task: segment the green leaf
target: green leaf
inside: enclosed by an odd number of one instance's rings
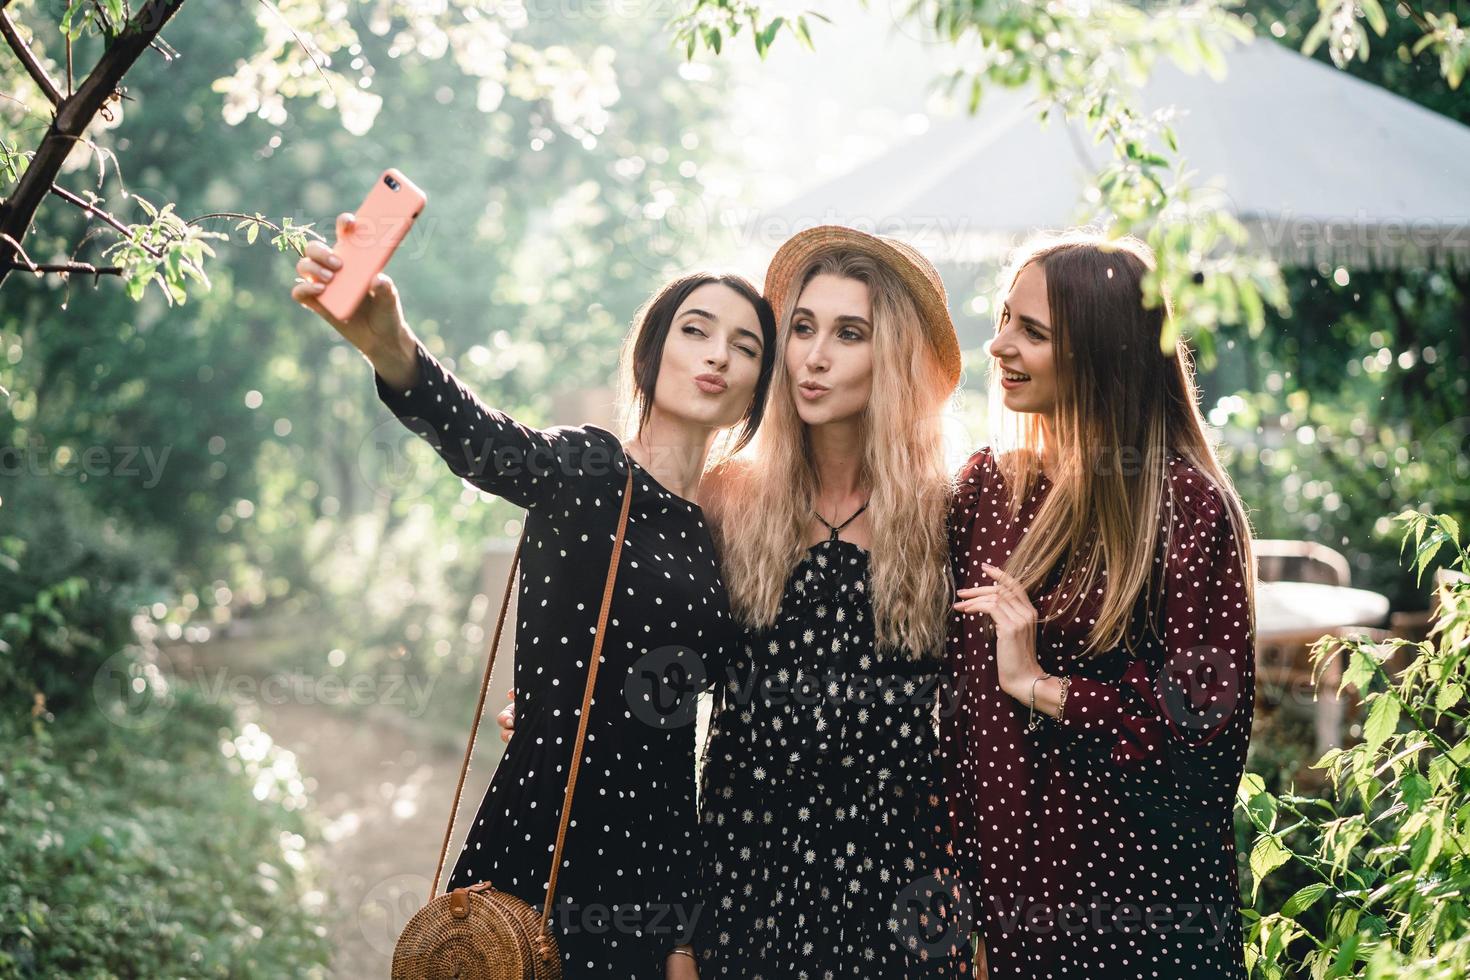
[[[1332,10],[1324,10],[1322,16],[1306,35],[1301,50],[1304,55],[1311,56],[1320,45],[1328,38],[1331,25]]]
[[[785,18],[777,16],[765,28],[756,35],[757,51],[763,56],[773,43],[782,26],[785,22]]]
[[[794,30],[798,38],[805,47],[811,51],[815,51],[815,45],[805,16],[796,18]]]
[[[1374,702],[1363,730],[1364,743],[1370,750],[1375,749],[1385,741],[1395,730],[1399,719],[1400,709],[1397,699],[1389,694],[1382,694]]]
[[[1440,687],[1437,693],[1435,705],[1437,711],[1442,713],[1452,708],[1460,702],[1465,696],[1465,691],[1463,686],[1457,683],[1451,682]]]
[[[1400,785],[1400,793],[1405,805],[1409,812],[1416,812],[1432,794],[1432,788],[1428,780],[1421,774],[1417,772],[1411,772],[1405,776]]]
[[[1250,869],[1254,878],[1253,887],[1253,902],[1263,879],[1277,868],[1286,863],[1292,854],[1282,846],[1274,835],[1266,834],[1258,838],[1253,847],[1250,858]]]
[[[1443,530],[1437,528],[1420,544],[1417,549],[1414,563],[1417,567],[1416,584],[1422,580],[1423,573],[1442,546],[1448,540]]]
[[[1439,821],[1432,821],[1422,828],[1412,844],[1410,855],[1410,863],[1415,872],[1422,872],[1438,855],[1443,845],[1443,827]]]
[[[1360,692],[1366,691],[1375,673],[1375,663],[1367,652],[1359,648],[1354,648],[1351,653],[1350,662],[1340,681],[1338,691],[1339,695],[1349,684]]]
[[[1358,3],[1370,25],[1377,35],[1381,37],[1385,35],[1388,24],[1386,16],[1382,7],[1378,0],[1358,0]]]
[[[73,19],[77,12],[86,7],[87,0],[71,0],[65,13],[60,23],[61,32],[74,40],[79,37],[82,29],[90,16],[90,10],[85,11],[81,24],[73,26]]]
[[[1288,899],[1282,908],[1282,914],[1291,917],[1296,917],[1310,907],[1328,891],[1329,885],[1324,882],[1315,882],[1307,885],[1300,889]]]

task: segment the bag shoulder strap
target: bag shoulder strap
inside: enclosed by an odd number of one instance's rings
[[[627,473],[619,518],[589,663],[587,680],[551,868],[546,900],[542,915],[543,931],[549,924],[571,805],[579,771],[592,697],[620,555],[625,537],[632,494],[632,468],[625,451],[624,456]],[[524,528],[513,557],[504,596],[478,698],[470,734],[456,787],[454,799],[429,896],[430,902],[436,897],[462,796],[463,788],[476,741],[511,594],[517,575],[520,553],[527,533]]]

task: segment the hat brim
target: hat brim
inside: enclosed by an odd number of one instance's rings
[[[838,225],[820,225],[798,232],[780,246],[770,261],[764,280],[764,294],[778,318],[782,315],[789,291],[796,279],[818,254],[838,249],[855,251],[873,258],[895,273],[909,291],[917,306],[929,339],[952,388],[959,382],[962,364],[958,339],[949,311],[946,292],[936,269],[924,256],[907,243]]]

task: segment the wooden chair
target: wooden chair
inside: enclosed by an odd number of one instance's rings
[[[1342,668],[1340,656],[1327,663],[1315,686],[1309,648],[1318,637],[1328,634],[1347,635],[1368,632],[1376,638],[1385,631],[1346,626],[1328,630],[1314,630],[1301,636],[1257,643],[1257,708],[1270,711],[1289,704],[1305,710],[1304,701],[1311,701],[1318,754],[1340,744],[1345,704],[1335,695]],[[1344,554],[1317,542],[1289,539],[1254,539],[1253,544],[1259,581],[1309,582],[1344,587],[1350,586],[1350,565]]]
[[[1346,557],[1338,551],[1315,542],[1287,539],[1255,539],[1252,543],[1257,562],[1259,580],[1309,582],[1340,586],[1350,586],[1350,566]]]

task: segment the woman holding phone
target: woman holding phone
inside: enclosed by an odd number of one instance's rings
[[[978,450],[961,472],[949,526],[957,599],[951,620],[948,664],[961,709],[943,720],[944,775],[961,867],[977,908],[992,980],[1082,980],[1112,976],[1244,980],[1232,808],[1250,737],[1254,691],[1254,564],[1246,512],[1205,431],[1188,347],[1181,339],[1160,350],[1168,308],[1145,308],[1142,284],[1154,261],[1145,243],[1075,232],[1034,242],[1016,253],[991,344],[994,445]]]
[[[315,298],[342,264],[331,248],[313,241],[299,264],[292,298],[322,316],[372,363],[377,395],[409,429],[429,441],[458,478],[528,509],[519,591],[515,672],[519,724],[485,794],[445,890],[485,881],[539,908],[544,901],[588,667],[587,660],[628,469],[633,468],[633,492],[551,921],[568,979],[697,977],[690,940],[700,911],[693,890],[695,832],[694,731],[691,725],[662,726],[624,691],[641,658],[654,654],[686,663],[690,674],[717,677],[732,634],[729,604],[703,511],[694,501],[708,457],[723,433],[738,451],[759,428],[775,355],[775,327],[768,305],[749,283],[736,276],[699,273],[668,282],[641,311],[624,347],[621,382],[636,433],[628,442],[593,424],[533,429],[482,402],[426,349],[406,323],[394,282],[380,273],[362,303],[346,321],[327,312]],[[352,214],[337,218],[339,241],[352,229]]]

